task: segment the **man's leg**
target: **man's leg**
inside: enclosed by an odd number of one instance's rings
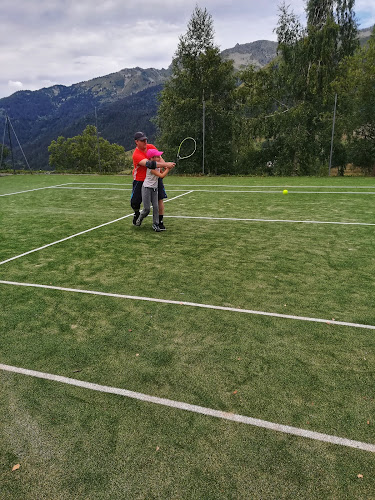
[[[142,202],[142,188],[143,182],[141,181],[135,181],[134,179],[133,184],[133,188],[131,198],[131,206],[134,211],[133,224],[135,225],[136,222],[140,214],[140,206]]]

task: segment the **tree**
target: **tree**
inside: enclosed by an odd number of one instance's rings
[[[104,173],[113,172],[118,172],[130,167],[130,161],[126,157],[124,148],[116,144],[111,144],[106,140],[101,137],[97,138],[96,127],[89,125],[85,129],[82,134],[68,139],[61,136],[56,141],[52,141],[48,149],[50,156],[49,161],[50,165],[58,171],[86,172],[87,173],[100,171]]]
[[[306,5],[307,25],[304,29],[298,19],[284,3],[280,8],[279,22],[276,31],[278,38],[278,59],[258,73],[252,70],[244,71],[239,78],[244,82],[238,93],[238,98],[244,105],[241,115],[246,118],[248,131],[262,144],[257,156],[261,162],[260,169],[267,171],[266,164],[272,163],[273,173],[299,175],[318,174],[322,169],[327,169],[330,147],[334,94],[331,85],[337,75],[340,61],[345,57],[352,54],[358,45],[357,32],[353,9],[354,1],[340,0],[309,0]],[[337,129],[337,136],[341,137],[341,131]]]
[[[214,43],[214,34],[212,18],[206,9],[202,10],[197,6],[194,11],[188,25],[187,33],[179,38],[179,44],[172,62],[172,77],[165,85],[160,97],[160,104],[156,121],[159,132],[159,140],[166,157],[172,160],[175,155],[179,144],[184,137],[189,136],[196,138],[198,143],[197,152],[192,158],[179,165],[179,172],[202,172],[202,134],[203,102],[205,107],[205,173],[224,173],[232,162],[232,94],[235,87],[235,80],[233,72],[233,63],[229,61],[222,61],[219,49]]]
[[[354,55],[343,60],[340,66],[340,73],[333,84],[333,88],[337,93],[345,111],[339,118],[348,142],[348,149],[349,161],[361,167],[367,172],[375,173],[375,27],[368,43],[358,50]]]
[[[0,144],[0,149],[1,161],[0,168],[5,168],[5,165],[4,160],[9,156],[10,152],[9,148],[2,144]]]

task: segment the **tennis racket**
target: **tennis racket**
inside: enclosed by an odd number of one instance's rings
[[[181,160],[186,159],[190,157],[195,153],[196,149],[196,142],[194,138],[190,137],[186,137],[180,144],[177,153],[176,164],[177,166],[178,161]]]

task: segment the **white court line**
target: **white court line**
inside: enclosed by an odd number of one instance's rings
[[[149,395],[124,389],[102,385],[57,375],[1,364],[0,369],[5,371],[67,384],[73,386],[105,393],[118,395],[142,401],[156,404],[218,418],[254,426],[301,437],[357,449],[371,452],[375,452],[375,445],[373,444],[321,433],[299,428],[275,423],[259,419],[213,409],[187,403]]]
[[[1,194],[0,197],[8,196],[25,193],[41,190],[47,189],[58,188],[61,186],[65,186],[66,184],[61,184],[59,185],[47,186],[45,187],[37,188],[23,191],[10,193],[5,194]],[[66,183],[68,184],[70,183]]]
[[[375,330],[375,325],[362,324],[332,320],[308,317],[261,311],[214,305],[190,302],[147,297],[96,291],[71,288],[40,284],[19,282],[0,280],[0,284],[29,287],[56,290],[60,291],[78,293],[117,298],[160,303],[209,309],[249,314],[297,320],[335,325],[346,326],[367,329],[371,329]]]
[[[266,219],[244,218],[226,218],[199,216],[178,216],[168,215],[164,217],[171,218],[194,219],[203,220],[238,221],[244,221],[267,222],[273,222],[296,223],[321,224],[346,225],[372,226],[375,226],[375,223],[346,222],[324,221],[302,220],[292,220],[270,219]]]
[[[269,190],[243,190],[226,190],[198,189],[194,189],[189,192],[196,192],[219,193],[259,193],[274,194],[278,194],[282,193],[282,187],[279,191]],[[348,194],[375,194],[375,192],[361,191],[363,192],[355,191],[345,191],[341,192],[333,191],[289,191],[289,194],[341,194],[339,195]],[[84,190],[106,190],[125,191],[132,190],[132,188],[121,188],[91,187],[81,187],[55,186],[59,189]],[[170,187],[165,184],[165,188],[169,191],[184,191],[184,189],[177,189],[177,186]]]
[[[56,186],[57,189],[61,189],[80,190],[100,190],[121,191],[132,191],[132,187],[126,188],[127,187],[122,188],[100,187],[78,187],[72,186],[74,187],[68,186]],[[175,192],[186,191],[186,188],[176,189],[169,189],[168,187],[168,192]],[[169,201],[165,199],[164,199],[164,201]]]
[[[46,248],[73,238],[92,231],[105,226],[109,225],[122,220],[129,217],[133,216],[133,213],[131,213],[119,218],[105,223],[94,227],[64,238],[42,246],[38,248],[29,251],[13,257],[0,262],[0,266],[6,263],[19,258],[35,252]],[[168,202],[178,198],[187,194],[189,194],[193,191],[190,191],[177,196],[170,199],[167,199],[163,202]]]
[[[115,188],[109,187],[86,187],[66,186],[59,186],[55,188],[61,189],[80,190],[102,190],[121,191],[132,191],[132,187]]]
[[[277,191],[267,190],[268,191],[260,190],[213,190],[197,189],[192,190],[195,192],[222,193],[234,193],[238,194],[243,193],[262,193],[277,194],[281,194],[283,189]],[[289,191],[288,195],[289,194],[336,194],[340,195],[349,194],[356,194],[363,195],[370,194],[374,196],[375,192],[369,192],[365,191],[361,192],[355,191],[345,191],[341,192],[333,191]]]
[[[245,185],[247,186],[239,185],[229,185],[221,184],[217,185],[205,184],[176,184],[172,187],[178,187],[182,186],[189,187],[225,187],[256,188],[266,188],[271,187],[283,189],[286,188],[319,188],[326,189],[324,188],[347,189],[374,189],[375,186],[333,186],[297,185]],[[99,183],[79,182],[72,182],[70,183],[65,183],[68,185],[75,184],[80,185],[84,184],[91,185],[110,185],[123,186],[128,184],[116,183],[105,183],[97,182]],[[165,186],[169,185],[167,180],[164,182]],[[131,186],[131,184],[128,185]]]
[[[42,246],[5,260],[0,263],[1,266],[6,263],[19,258],[57,244],[68,240],[78,236],[89,232],[108,225],[117,222],[133,215],[134,214],[129,214],[122,217],[105,223],[86,230],[80,232],[75,234],[53,242]]]
[[[12,193],[1,194],[0,197],[46,189],[50,189],[57,188],[55,189],[88,190],[102,190],[125,191],[131,191],[133,187],[115,188],[97,188],[75,187],[68,187],[72,185],[93,185],[98,184],[107,185],[117,185],[121,186],[124,184],[106,183],[67,183],[59,185],[50,186]],[[257,193],[280,194],[284,188],[280,187],[280,190],[275,191],[273,190],[257,190],[253,189],[243,190],[222,190],[200,189],[194,189],[188,192],[190,193],[196,191],[196,192],[223,193]],[[341,192],[333,191],[290,191],[289,194],[371,194],[375,194],[375,192],[371,192],[345,191]],[[193,186],[191,185],[179,185],[169,186],[165,184],[165,186],[170,192],[183,191],[185,189],[178,189],[179,187],[186,186]],[[223,185],[212,185],[212,187],[227,187]],[[337,187],[337,189],[352,189],[348,187]],[[371,188],[358,186],[358,188],[365,189],[369,189]],[[250,186],[235,186],[239,188],[245,188]],[[290,189],[296,187],[296,186],[284,186]],[[195,185],[198,186],[210,187],[206,185]],[[310,186],[305,188],[318,187],[320,186]],[[269,187],[267,186],[254,186],[257,187]],[[269,186],[272,187],[278,187],[280,186]],[[298,187],[305,187],[303,186],[298,186]],[[327,187],[322,187],[323,189]]]

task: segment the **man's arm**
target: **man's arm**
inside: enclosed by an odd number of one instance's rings
[[[175,166],[175,162],[169,162],[159,161],[157,162],[153,160],[142,159],[138,164],[138,165],[153,169],[157,167],[164,168],[162,167],[171,169]]]

